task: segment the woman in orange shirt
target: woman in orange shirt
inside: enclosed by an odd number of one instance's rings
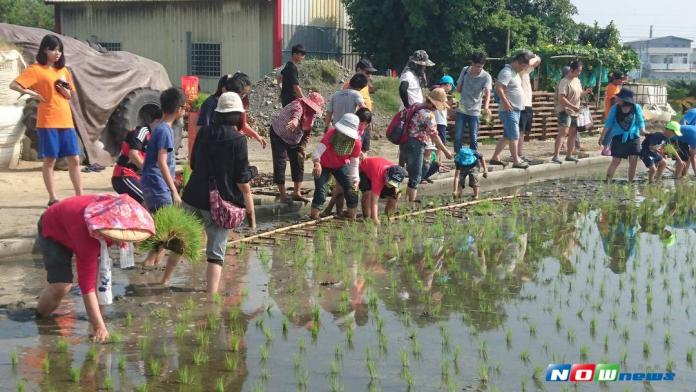
[[[79,168],[79,160],[80,148],[77,133],[75,129],[69,102],[74,91],[73,79],[69,71],[65,66],[65,57],[63,53],[63,44],[59,38],[52,34],[47,34],[42,40],[36,58],[36,62],[30,66],[10,84],[10,88],[23,94],[27,94],[38,101],[36,126],[39,138],[39,155],[43,160],[43,177],[46,188],[49,194],[49,206],[57,202],[54,186],[53,172],[56,159],[66,157],[68,164],[70,176],[76,195],[82,195],[82,189]]]

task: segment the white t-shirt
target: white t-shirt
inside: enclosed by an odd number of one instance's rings
[[[436,123],[438,125],[447,125],[447,109],[442,109],[444,110],[434,110]]]
[[[409,83],[409,86],[407,91],[408,97],[408,101],[409,105],[413,105],[415,103],[423,103],[424,99],[421,87],[419,78],[411,71],[407,71],[402,73],[400,77],[400,83],[405,81]],[[400,104],[400,110],[404,110],[403,101]]]
[[[522,87],[524,94],[524,107],[533,107],[533,91],[531,85],[530,77],[531,69],[520,72],[520,76],[522,81]]]

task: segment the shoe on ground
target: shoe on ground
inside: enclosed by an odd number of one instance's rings
[[[566,157],[565,160],[567,162],[578,162],[579,160],[577,158],[573,157]]]
[[[523,169],[527,169],[529,166],[530,165],[525,162],[521,161],[517,163],[514,163],[512,167],[514,168]]]
[[[552,157],[551,162],[553,163],[562,164],[562,162],[557,156],[553,156],[555,157]]]

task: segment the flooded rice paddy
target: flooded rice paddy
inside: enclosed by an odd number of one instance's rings
[[[381,391],[521,391],[546,390],[673,391],[692,390],[696,379],[692,361],[696,343],[696,307],[696,186],[686,184],[680,187],[606,186],[596,181],[562,181],[534,187],[535,195],[504,202],[484,203],[454,215],[443,212],[396,221],[379,228],[363,223],[320,230],[264,246],[248,245],[227,256],[221,295],[209,299],[200,289],[205,287],[205,264],[180,266],[170,289],[152,284],[161,272],[115,271],[114,305],[107,308],[107,322],[113,337],[111,344],[93,345],[88,340],[86,314],[77,291],[68,297],[53,319],[35,320],[31,307],[46,278],[40,258],[4,262],[0,303],[0,390],[53,391],[105,390],[140,391]],[[617,363],[623,372],[674,372],[675,381],[584,383],[546,382],[548,363]]]

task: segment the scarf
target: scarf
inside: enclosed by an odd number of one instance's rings
[[[341,156],[345,156],[350,155],[353,150],[355,146],[355,140],[344,135],[337,131],[336,131],[332,138],[331,142],[337,155]]]

